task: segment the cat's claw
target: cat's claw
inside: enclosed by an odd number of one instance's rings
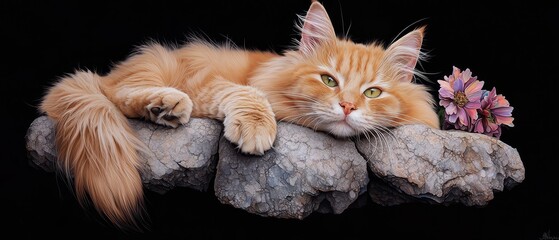
[[[151,103],[146,106],[147,114],[150,120],[158,124],[173,127],[178,127],[179,124],[185,124],[189,121],[193,105],[191,100],[187,94],[176,89],[172,88],[167,88],[163,91],[157,92],[151,101]]]
[[[274,116],[264,116],[264,119],[258,118],[254,119],[254,115],[251,119],[246,119],[231,117],[233,118],[226,117],[224,121],[224,136],[230,141],[237,144],[241,152],[254,155],[263,155],[265,151],[271,149],[276,138],[277,126]]]

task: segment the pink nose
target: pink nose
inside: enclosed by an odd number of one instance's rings
[[[354,104],[350,102],[343,101],[338,104],[344,109],[344,113],[345,115],[349,115],[352,111],[357,109],[357,108]]]

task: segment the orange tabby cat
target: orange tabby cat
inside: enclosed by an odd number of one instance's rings
[[[87,71],[79,71],[64,78],[49,90],[41,105],[41,110],[56,121],[56,144],[61,168],[69,176],[73,176],[75,191],[80,202],[89,197],[97,210],[119,227],[134,223],[142,203],[142,182],[137,168],[139,152],[145,149],[129,126],[126,118],[144,118],[159,124],[175,127],[188,122],[190,117],[219,119],[223,121],[225,138],[238,145],[241,152],[252,154],[262,154],[272,147],[276,134],[276,120],[288,121],[342,137],[358,135],[376,129],[414,123],[421,123],[437,128],[438,120],[433,108],[433,99],[424,86],[412,83],[415,65],[419,58],[424,29],[413,30],[385,49],[377,44],[360,44],[337,38],[326,11],[320,3],[314,1],[302,22],[300,40],[296,49],[287,51],[282,55],[266,52],[241,50],[230,46],[217,46],[201,41],[195,41],[173,50],[157,44],[142,47],[138,53],[114,67],[108,75],[103,76]]]

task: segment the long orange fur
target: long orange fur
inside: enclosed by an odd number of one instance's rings
[[[89,198],[100,213],[117,226],[124,227],[136,224],[143,200],[142,182],[138,170],[138,152],[146,149],[128,125],[127,118],[143,118],[159,124],[174,127],[187,123],[190,117],[214,118],[224,122],[224,137],[239,145],[240,151],[251,154],[262,154],[272,147],[276,134],[276,121],[288,121],[342,137],[358,135],[377,129],[416,123],[438,128],[438,120],[433,108],[433,99],[424,86],[413,83],[415,65],[419,58],[424,29],[417,29],[404,36],[387,48],[377,44],[358,44],[346,39],[337,38],[327,13],[320,3],[313,2],[300,26],[301,38],[296,49],[286,51],[281,55],[269,52],[242,50],[229,45],[217,46],[201,41],[193,41],[179,48],[171,49],[158,44],[147,45],[139,49],[138,53],[114,67],[108,75],[103,76],[87,71],[80,71],[65,77],[49,90],[42,102],[41,110],[56,121],[56,144],[59,155],[59,166],[69,176],[73,176],[76,193],[80,203]],[[381,95],[375,98],[365,97],[363,92],[371,87],[382,89]],[[333,77],[339,86],[329,87],[321,79],[323,75]]]

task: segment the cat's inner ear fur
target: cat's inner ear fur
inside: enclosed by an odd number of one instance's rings
[[[306,15],[302,20],[302,27],[298,26],[301,33],[301,38],[299,42],[299,50],[305,53],[310,53],[318,46],[327,41],[331,41],[336,39],[336,35],[330,19],[325,9],[319,2],[315,1],[311,5]]]
[[[389,46],[386,52],[386,57],[385,61],[387,62],[396,68],[398,72],[397,77],[398,81],[412,81],[415,71],[415,67],[417,63],[423,56],[421,49],[424,33],[424,26],[407,34]]]

